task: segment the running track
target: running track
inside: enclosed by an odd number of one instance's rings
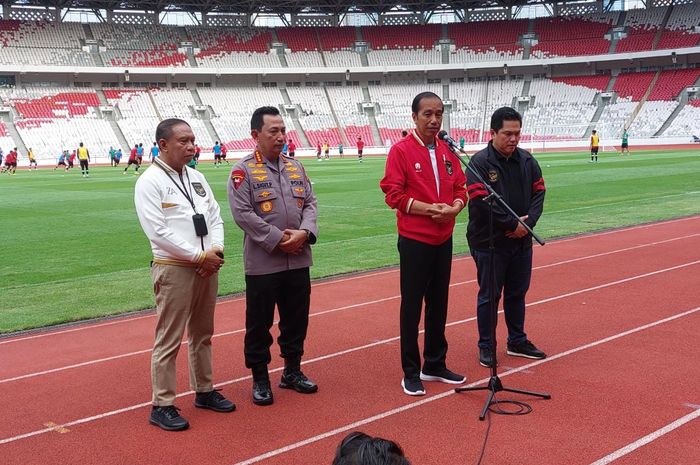
[[[414,465],[475,463],[479,453],[487,424],[476,419],[485,399],[485,393],[454,393],[450,386],[426,382],[427,396],[416,399],[401,392],[398,335],[398,271],[394,269],[314,283],[304,371],[321,385],[318,394],[307,396],[275,388],[275,405],[257,408],[249,401],[251,380],[242,358],[243,301],[237,298],[217,305],[217,335],[214,340],[215,378],[225,394],[239,405],[232,415],[194,409],[187,382],[186,346],[178,362],[179,404],[192,426],[187,432],[166,433],[148,424],[150,388],[149,365],[154,316],[145,315],[0,340],[0,455],[2,464],[165,464],[188,463],[220,465],[263,464],[330,464],[336,444],[349,431],[357,429],[399,441]],[[696,463],[700,454],[700,369],[697,333],[700,326],[700,297],[696,291],[700,269],[700,216],[556,241],[536,250],[532,287],[528,295],[527,334],[550,355],[542,362],[503,356],[504,324],[499,325],[500,376],[506,386],[549,392],[553,399],[545,401],[503,393],[497,397],[528,401],[535,410],[525,417],[493,416],[484,464],[605,465]],[[475,270],[470,257],[459,257],[454,262],[447,334],[450,345],[448,366],[467,375],[470,383],[484,383],[490,372],[478,365],[475,326]],[[282,362],[273,351],[272,378],[278,378]]]

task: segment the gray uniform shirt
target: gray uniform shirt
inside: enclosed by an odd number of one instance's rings
[[[246,275],[260,275],[312,266],[312,257],[310,243],[305,243],[301,252],[297,255],[285,253],[277,247],[285,229],[295,229],[308,230],[314,237],[318,237],[317,218],[317,201],[302,164],[297,160],[280,155],[276,162],[270,161],[256,153],[243,158],[232,168],[227,187],[229,203],[234,220],[244,232],[244,267]]]

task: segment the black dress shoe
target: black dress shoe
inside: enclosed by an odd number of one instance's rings
[[[480,348],[479,351],[479,356],[480,364],[485,367],[490,368],[493,366],[493,360],[490,348]]]
[[[254,404],[263,406],[264,405],[269,405],[273,403],[273,395],[270,384],[269,380],[265,380],[261,381],[254,381],[252,391],[252,399]]]
[[[280,388],[291,389],[295,390],[297,392],[307,394],[318,392],[318,386],[312,381],[307,378],[298,368],[294,370],[284,371],[279,385]]]
[[[159,427],[167,431],[177,431],[186,430],[189,426],[189,422],[178,413],[179,409],[177,407],[170,405],[172,406],[153,406],[149,420],[150,423]]]
[[[233,412],[236,408],[235,404],[220,394],[219,390],[212,390],[212,391],[200,393],[196,393],[196,395],[194,403],[195,407],[209,409],[218,412]]]

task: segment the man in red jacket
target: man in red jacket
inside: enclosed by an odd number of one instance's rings
[[[412,105],[412,117],[416,127],[407,136],[392,146],[387,159],[384,178],[379,182],[387,204],[396,211],[399,239],[401,303],[400,314],[401,356],[404,377],[401,384],[405,394],[417,396],[426,394],[422,381],[438,381],[451,384],[465,383],[466,378],[449,370],[446,366],[447,341],[445,337],[445,329],[452,258],[452,236],[456,217],[466,204],[466,177],[460,168],[459,161],[446,144],[440,142],[436,137],[441,128],[444,106],[440,97],[430,91],[415,96]],[[424,360],[422,370],[418,342],[418,332],[423,300],[425,300],[425,327]]]

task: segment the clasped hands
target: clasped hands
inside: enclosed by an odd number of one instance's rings
[[[282,238],[278,244],[279,249],[288,254],[298,255],[302,251],[303,247],[307,240],[307,234],[305,230],[289,229],[284,229]]]
[[[204,260],[196,270],[197,274],[203,278],[206,278],[218,272],[224,263],[224,259],[216,255],[222,251],[217,248],[211,248],[205,252],[205,256]]]
[[[451,221],[460,213],[461,209],[459,206],[455,206],[444,203],[435,203],[430,205],[426,208],[426,212],[431,218],[431,219],[437,223],[445,223]]]

